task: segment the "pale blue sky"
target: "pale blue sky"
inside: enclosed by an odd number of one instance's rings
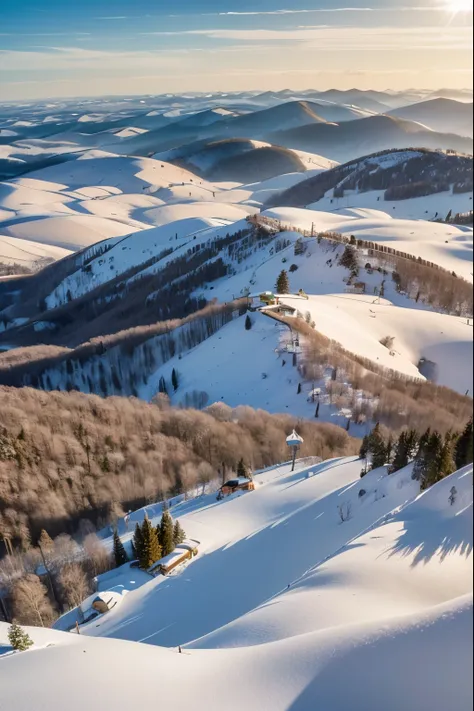
[[[293,0],[286,5],[275,0],[183,0],[175,3],[156,0],[77,0],[68,4],[64,0],[0,0],[0,100],[90,95],[257,89],[349,88],[354,86],[378,89],[469,87],[472,81],[472,12],[461,11],[470,5],[466,0],[424,3],[351,0]]]

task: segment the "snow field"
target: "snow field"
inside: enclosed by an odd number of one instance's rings
[[[208,548],[177,576],[152,581],[127,594],[120,606],[103,618],[93,633],[109,639],[89,637],[93,623],[80,635],[29,629],[38,646],[27,652],[4,656],[0,663],[1,696],[5,709],[30,710],[33,699],[37,709],[104,709],[125,709],[150,702],[149,678],[158,678],[160,701],[179,711],[202,708],[240,710],[310,711],[316,707],[342,711],[346,708],[397,711],[401,708],[465,711],[472,699],[472,466],[449,477],[417,497],[417,485],[411,478],[411,467],[388,477],[382,469],[358,480],[359,461],[333,460],[312,468],[310,478],[304,468],[292,474],[284,466],[264,474],[255,492],[217,503],[204,496],[200,507],[179,518],[187,530],[207,534]],[[190,636],[205,626],[215,628],[177,653],[175,640],[184,628]],[[337,518],[337,502],[351,502],[353,515],[343,523]],[[88,681],[78,694],[71,694],[79,672]],[[228,686],[237,668],[246,682]],[[125,642],[145,633],[144,644]],[[448,503],[453,485],[456,489],[455,503]],[[172,645],[173,650],[149,646],[162,643]],[[420,660],[429,667],[429,675],[421,672]],[[234,618],[222,627],[221,620],[228,616]],[[127,684],[117,684],[117,678],[127,678]],[[266,596],[271,585],[280,589]],[[5,625],[0,625],[0,636],[5,637]],[[28,674],[28,684],[18,684]]]

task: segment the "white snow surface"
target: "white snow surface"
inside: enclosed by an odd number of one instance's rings
[[[409,467],[391,476],[378,469],[360,481],[360,460],[331,460],[312,467],[299,463],[293,474],[287,464],[256,475],[257,490],[217,502],[214,495],[187,502],[172,509],[189,535],[206,543],[196,559],[170,577],[151,580],[125,596],[120,606],[83,628],[81,636],[49,630],[28,629],[36,644],[29,652],[4,655],[0,660],[0,700],[5,711],[81,709],[119,711],[150,704],[150,678],[156,679],[161,703],[179,711],[263,710],[295,711],[363,709],[368,711],[414,709],[467,711],[472,701],[472,466],[467,467],[419,495]],[[246,683],[228,684],[237,669]],[[72,693],[78,678],[87,679],[79,693]],[[351,513],[342,523],[338,506]],[[6,637],[6,625],[0,625],[0,639]],[[448,501],[454,489],[454,504]]]
[[[332,212],[324,212],[319,209],[320,203],[316,203],[317,210],[284,207],[266,210],[263,214],[279,220],[285,225],[310,230],[313,224],[315,231],[334,231],[346,235],[353,235],[358,239],[363,239],[393,248],[434,263],[472,282],[473,278],[473,230],[469,227],[438,223],[422,220],[396,219],[384,211],[384,203],[380,203],[378,208],[347,208]]]
[[[5,235],[0,234],[0,263],[9,264],[19,264],[28,268],[34,269],[50,262],[55,261],[64,257],[71,253],[71,251],[63,248],[31,241],[13,238]]]

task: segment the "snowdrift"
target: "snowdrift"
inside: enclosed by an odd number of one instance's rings
[[[191,522],[209,537],[210,549],[201,559],[207,569],[206,587],[201,590],[198,573],[199,557],[176,577],[151,582],[127,595],[119,609],[108,614],[113,627],[106,628],[106,619],[93,632],[135,639],[140,631],[152,632],[161,615],[166,623],[149,642],[158,642],[186,619],[191,632],[207,624],[218,629],[181,650],[158,648],[145,644],[49,631],[29,630],[37,645],[27,652],[6,655],[0,659],[0,685],[3,708],[26,711],[34,707],[54,709],[124,709],[150,703],[150,679],[158,679],[160,701],[179,711],[207,709],[296,711],[360,709],[398,711],[402,708],[465,711],[472,702],[472,466],[451,476],[419,496],[409,468],[388,478],[381,469],[357,483],[354,461],[324,462],[308,480],[304,468],[292,476],[284,467],[260,475],[258,491],[216,505],[204,500],[199,507],[180,518],[188,529]],[[291,559],[302,561],[302,548],[309,568],[280,591],[221,629],[217,627],[225,609],[235,613],[268,586],[266,572],[270,572],[274,584],[296,572]],[[353,516],[343,523],[333,520],[333,507],[341,496],[354,504]],[[273,554],[267,565],[260,537],[267,530],[266,544]],[[72,693],[79,676],[87,680],[79,694]],[[236,671],[246,682],[228,686]],[[245,546],[236,559],[234,549]]]

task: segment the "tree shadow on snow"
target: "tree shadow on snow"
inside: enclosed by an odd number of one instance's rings
[[[467,558],[472,552],[473,546],[471,525],[465,516],[457,516],[434,521],[428,528],[424,520],[406,521],[405,529],[389,552],[389,558],[398,555],[405,557],[414,556],[410,567],[414,567],[422,563],[426,565],[435,556],[439,557],[440,562],[444,561],[448,555],[455,554]]]

